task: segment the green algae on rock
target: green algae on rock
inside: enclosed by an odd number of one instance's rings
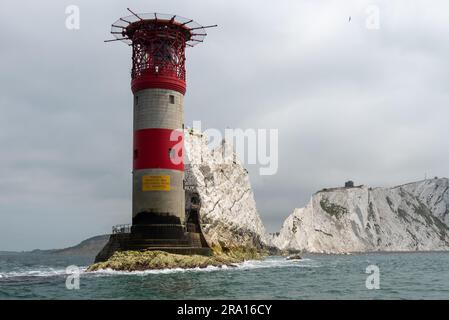
[[[184,269],[195,268],[205,268],[209,266],[215,266],[219,267],[224,266],[232,266],[235,264],[243,261],[244,260],[222,254],[210,256],[173,254],[162,251],[119,251],[114,253],[114,255],[105,262],[96,263],[88,267],[87,272],[95,271],[105,269],[111,269],[119,271],[139,271],[155,269],[167,269],[180,268]]]
[[[246,246],[236,246],[228,247],[222,244],[220,245],[215,244],[210,247],[215,256],[224,256],[236,259],[240,261],[251,260],[259,260],[269,255],[268,250],[260,248],[259,249],[254,247]]]

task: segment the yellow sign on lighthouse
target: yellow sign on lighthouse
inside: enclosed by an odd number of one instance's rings
[[[154,176],[146,175],[142,177],[142,191],[170,191],[170,176],[168,175],[160,175]]]

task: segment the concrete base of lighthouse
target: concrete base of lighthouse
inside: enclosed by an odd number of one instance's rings
[[[138,251],[155,250],[168,252],[168,253],[188,255],[204,255],[209,256],[213,254],[209,247],[199,247],[193,246],[188,242],[196,242],[200,235],[193,233],[186,233],[186,242],[182,243],[177,238],[169,247],[166,242],[163,245],[152,243],[145,241],[140,242],[140,240],[132,239],[132,234],[127,234],[112,234],[108,242],[102,250],[97,255],[95,259],[95,263],[99,262],[103,262],[109,259],[116,251],[125,251],[129,250]]]
[[[198,195],[194,192],[186,191],[186,219],[184,224],[141,224],[131,226],[130,232],[124,232],[112,234],[108,242],[95,258],[95,262],[103,262],[110,258],[115,252],[120,251],[134,250],[135,251],[158,250],[176,254],[193,255],[205,255],[210,256],[212,252],[203,234],[201,227],[199,213],[200,205],[198,199]]]

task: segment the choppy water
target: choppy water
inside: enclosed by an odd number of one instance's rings
[[[91,257],[64,257],[38,253],[28,254],[0,253],[0,299],[198,299],[449,299],[449,253],[415,253],[365,254],[345,256],[325,255],[306,255],[304,260],[296,261],[288,261],[281,257],[270,257],[262,261],[247,261],[234,268],[214,268],[186,270],[167,270],[127,273],[123,272],[106,271],[90,273],[85,272],[85,268],[91,261]],[[79,290],[67,290],[66,285],[66,268],[70,265],[78,265],[81,269]],[[368,275],[364,272],[369,265],[377,265],[380,271],[380,290],[367,290],[365,283]]]

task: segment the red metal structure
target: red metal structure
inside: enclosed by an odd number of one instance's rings
[[[175,15],[159,14],[157,13],[137,14],[128,9],[133,14],[127,17],[121,18],[112,25],[111,33],[117,38],[112,41],[120,40],[133,46],[132,63],[132,91],[136,92],[141,89],[149,87],[154,87],[170,89],[185,94],[186,89],[185,74],[185,50],[186,46],[191,47],[202,42],[206,35],[205,29],[217,26],[202,26],[191,20]]]

